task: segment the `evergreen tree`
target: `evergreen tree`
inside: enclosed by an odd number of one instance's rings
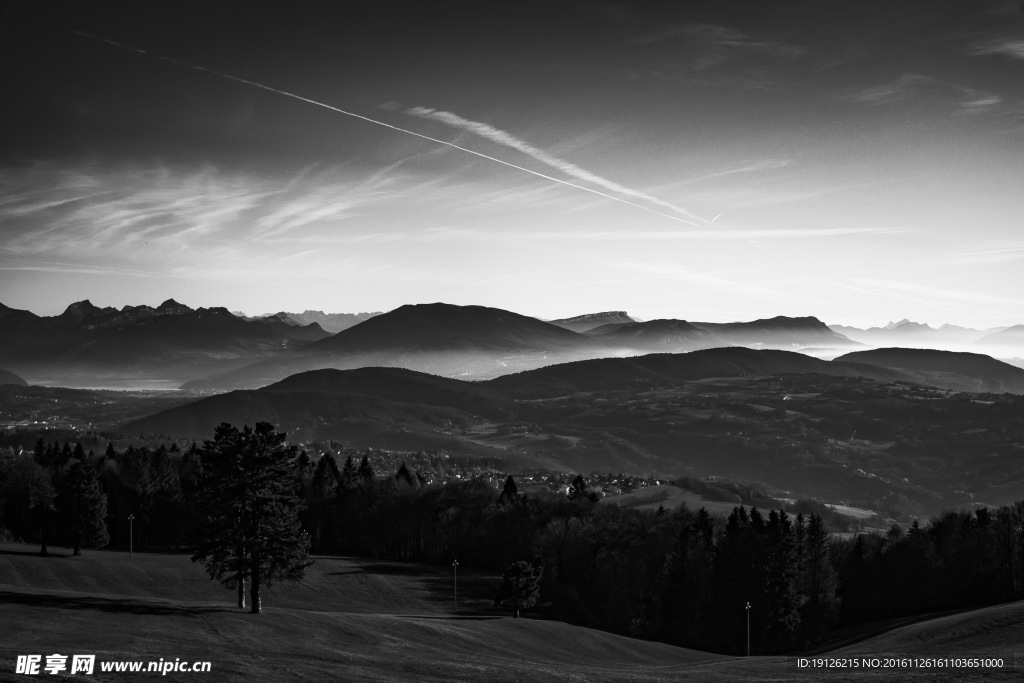
[[[107,495],[101,488],[96,471],[92,466],[83,460],[74,460],[62,482],[61,489],[56,500],[57,511],[62,523],[67,538],[73,546],[73,555],[80,555],[82,546],[100,548],[108,544],[109,536],[105,519],[107,515]]]
[[[341,472],[341,479],[340,484],[343,489],[352,489],[356,485],[359,474],[351,454],[350,453],[347,457]]]
[[[543,573],[543,566],[540,558],[536,558],[532,561],[521,560],[512,563],[506,568],[494,605],[503,607],[512,611],[514,618],[518,618],[521,610],[533,607],[539,597],[540,583]]]
[[[518,490],[512,475],[508,475],[501,494],[498,499],[498,504],[501,505],[514,503],[518,498]]]
[[[361,461],[357,472],[361,481],[364,486],[373,482],[375,474],[373,469],[369,461],[368,455],[364,455]]]
[[[340,479],[340,473],[333,455],[329,452],[325,452],[316,464],[311,483],[312,493],[314,501],[325,501],[334,498]]]
[[[400,467],[396,472],[394,477],[396,482],[411,487],[416,487],[416,482],[412,474],[409,470],[405,462],[403,461]]]
[[[818,638],[830,625],[835,615],[837,582],[834,569],[830,558],[831,536],[825,527],[821,517],[813,513],[807,519],[804,535],[804,572],[801,582],[806,599],[803,621],[807,635],[812,641]]]
[[[765,619],[765,643],[769,652],[779,652],[790,648],[799,620],[796,573],[795,535],[792,523],[786,512],[771,510],[766,528],[766,579],[765,591],[760,601]]]
[[[198,548],[192,559],[205,565],[211,577],[239,590],[240,606],[244,606],[243,586],[246,579],[250,579],[251,613],[262,613],[261,587],[280,580],[301,578],[310,562],[308,558],[309,538],[301,529],[298,516],[302,504],[296,493],[296,449],[285,445],[285,433],[274,433],[272,425],[261,421],[253,428],[246,426],[241,431],[225,422],[217,428],[213,440],[206,442],[203,453],[204,480],[201,496],[207,522],[199,529]]]
[[[312,497],[312,483],[315,470],[315,465],[304,448],[300,453],[296,461],[296,476],[299,493],[304,500],[309,501]]]
[[[39,437],[34,447],[33,456],[36,463],[43,467],[47,467],[53,463],[48,462],[47,453],[47,448],[42,437]]]
[[[322,552],[324,540],[334,537],[334,524],[337,513],[336,497],[339,485],[340,474],[335,460],[331,452],[325,452],[318,461],[313,472],[307,495],[309,506],[301,516],[311,533],[311,545],[314,551]]]

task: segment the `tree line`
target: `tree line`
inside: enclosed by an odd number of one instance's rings
[[[890,617],[995,603],[1024,596],[1024,500],[1005,507],[948,512],[905,530],[895,526],[886,534],[832,535],[821,516],[737,505],[725,518],[686,508],[649,510],[621,507],[589,496],[580,476],[566,495],[520,493],[510,476],[500,492],[485,480],[433,483],[403,463],[395,472],[376,472],[368,457],[349,454],[341,461],[329,452],[316,459],[290,445],[269,425],[238,429],[224,424],[204,446],[108,449],[101,456],[69,444],[38,444],[30,457],[7,457],[0,462],[0,522],[13,538],[42,544],[68,543],[77,547],[128,546],[127,515],[134,514],[135,547],[189,549],[213,576],[241,594],[243,586],[300,576],[306,550],[402,561],[433,562],[504,573],[506,587],[494,597],[511,610],[528,609],[615,632],[709,651],[743,654],[748,616],[754,654],[790,652],[819,642],[837,627]],[[258,610],[258,590],[250,597]]]

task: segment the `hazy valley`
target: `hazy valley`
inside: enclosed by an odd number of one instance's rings
[[[245,319],[219,308],[194,310],[170,300],[157,307],[98,308],[82,301],[50,319],[7,308],[1,310],[0,365],[8,373],[0,397],[0,418],[9,430],[102,431],[131,438],[203,441],[220,424],[274,423],[297,442],[337,441],[353,447],[452,453],[498,463],[508,471],[619,472],[665,481],[685,478],[741,482],[775,500],[803,498],[870,511],[875,526],[932,514],[952,506],[1008,503],[1023,480],[1021,412],[1024,370],[977,353],[915,348],[868,348],[867,341],[903,339],[920,344],[967,344],[1002,334],[1012,354],[1013,327],[993,332],[938,329],[907,323],[869,330],[830,328],[815,318],[778,318],[727,324],[664,320],[636,321],[620,310],[546,322],[499,309],[441,304],[404,306],[387,313],[332,319],[353,324],[332,335],[319,325],[331,317],[316,311]],[[135,392],[61,389],[57,386],[109,387],[121,382]]]

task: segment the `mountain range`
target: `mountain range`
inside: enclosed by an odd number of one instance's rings
[[[87,300],[71,304],[61,315],[45,317],[0,305],[0,365],[29,378],[55,381],[102,376],[173,379],[180,382],[228,367],[251,363],[254,358],[268,357],[330,336],[315,323],[298,327],[275,318],[244,320],[221,308],[191,308],[170,299],[157,306],[97,307]]]
[[[381,314],[381,312],[341,313],[328,314],[318,310],[306,310],[301,313],[285,312],[249,317],[239,312],[233,312],[238,316],[248,320],[255,320],[273,318],[294,326],[304,326],[316,323],[327,332],[334,334]]]
[[[477,306],[459,306],[437,303],[404,306],[292,352],[221,374],[187,383],[183,388],[193,390],[261,387],[299,372],[323,368],[348,369],[372,366],[400,367],[443,376],[480,379],[545,365],[607,354],[607,349],[589,337],[546,322],[500,309]]]
[[[581,333],[559,325],[495,308],[437,303],[403,306],[300,349],[220,374],[190,382],[182,388],[193,390],[217,390],[260,387],[298,372],[322,368],[346,369],[370,366],[400,367],[438,375],[468,379],[487,379],[515,372],[583,359],[629,356],[654,352],[685,352],[700,349],[738,345],[795,350],[811,346],[829,346],[849,350],[860,346],[836,333],[815,318],[779,318],[721,325],[673,320],[606,322],[624,317],[620,312],[597,314],[584,321],[585,316],[566,320],[577,326],[602,323]]]
[[[958,350],[965,349],[973,345],[981,347],[993,345],[1015,346],[1019,347],[1024,346],[1024,325],[1018,325],[1010,328],[1000,327],[985,329],[976,329],[947,324],[936,327],[904,319],[883,326],[864,329],[840,325],[830,325],[831,329],[848,337],[853,340],[877,347],[904,346]]]
[[[0,305],[0,366],[32,382],[70,386],[99,386],[104,378],[159,380],[191,390],[216,391],[265,386],[300,372],[324,368],[347,369],[373,366],[400,367],[441,376],[478,380],[580,360],[695,351],[729,346],[796,351],[827,360],[892,339],[897,348],[950,345],[956,340],[969,351],[997,350],[1000,357],[1014,355],[1024,344],[1024,325],[987,331],[944,326],[938,329],[906,320],[867,330],[827,325],[815,317],[777,317],[746,322],[716,323],[670,319],[638,321],[623,311],[610,311],[546,321],[495,308],[438,303],[402,306],[386,313],[326,314],[319,310],[248,317],[218,307],[193,309],[171,299],[157,306],[97,307],[87,300],[73,303],[61,315],[46,317]],[[342,330],[332,334],[320,324]]]

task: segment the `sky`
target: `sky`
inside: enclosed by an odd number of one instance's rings
[[[166,299],[257,314],[279,311],[379,312],[414,303],[480,304],[547,319],[619,309],[639,318],[723,322],[787,315],[866,327],[901,319],[983,328],[1024,323],[1024,8],[1019,0],[885,0],[609,2],[575,0],[408,3],[60,3],[9,1],[0,20],[5,105],[0,112],[0,304],[53,316],[83,298],[101,306],[157,305]]]

